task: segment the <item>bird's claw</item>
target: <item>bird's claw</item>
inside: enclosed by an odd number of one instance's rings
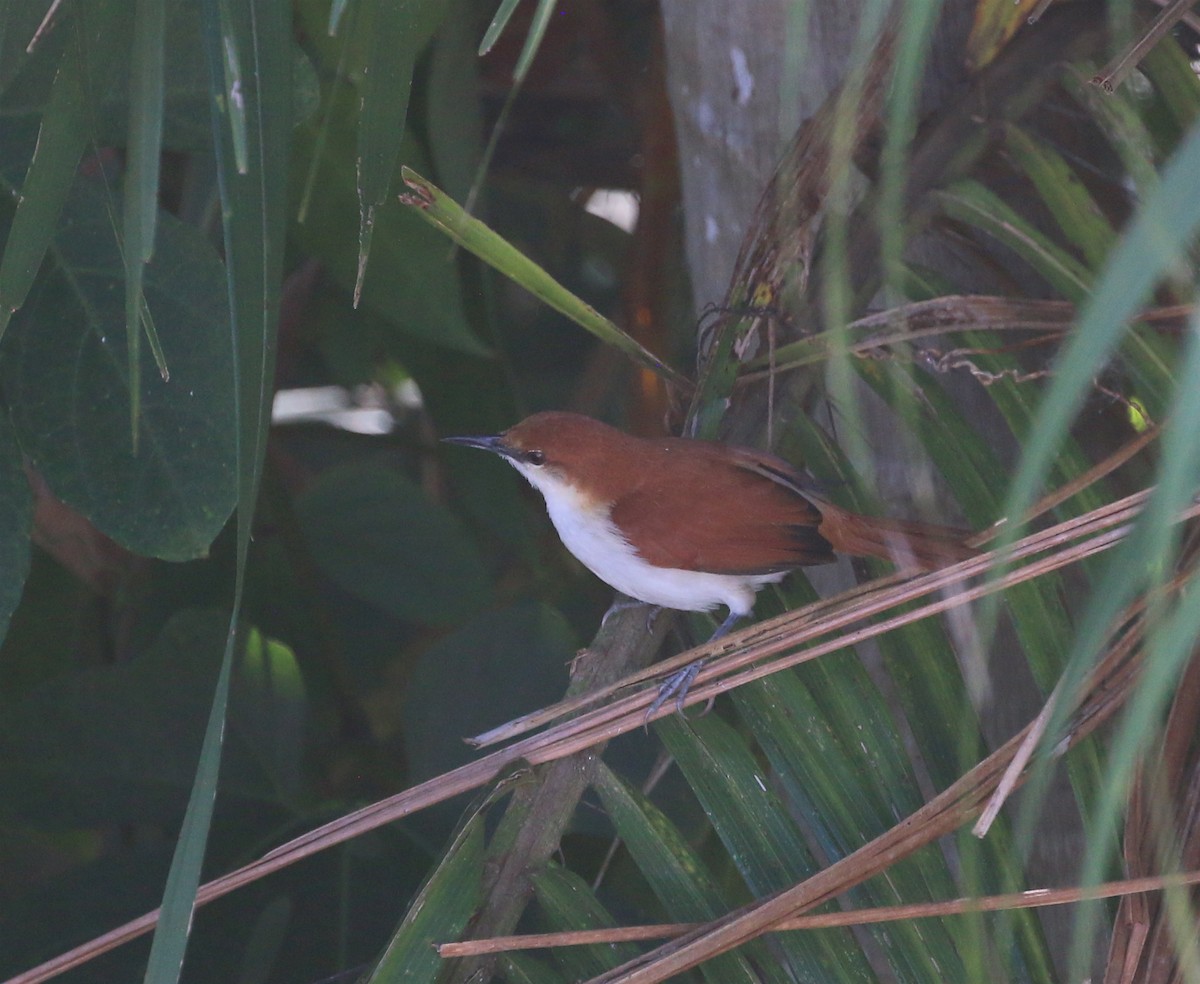
[[[703,665],[704,660],[697,660],[670,674],[662,683],[654,700],[647,710],[645,717],[645,724],[667,700],[674,696],[676,705],[677,713],[683,714],[685,706],[685,701],[691,686]]]

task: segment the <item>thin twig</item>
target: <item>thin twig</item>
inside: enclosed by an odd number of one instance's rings
[[[772,931],[792,931],[861,926],[919,918],[938,918],[952,915],[1037,908],[1140,894],[1200,884],[1200,870],[1181,873],[1112,881],[1089,887],[1069,887],[1054,889],[1034,889],[999,895],[960,898],[952,900],[846,910],[799,916],[781,921]],[[551,932],[436,944],[438,955],[446,959],[485,954],[580,945],[605,945],[668,938],[700,928],[701,923],[673,923],[562,932]]]
[[[1125,80],[1130,73],[1146,55],[1190,10],[1197,0],[1171,0],[1153,20],[1143,36],[1114,58],[1091,81],[1110,93]]]

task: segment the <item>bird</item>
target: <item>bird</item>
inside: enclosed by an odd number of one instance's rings
[[[503,458],[542,495],[550,519],[566,549],[603,582],[632,599],[661,607],[686,611],[708,611],[724,605],[728,612],[711,639],[718,639],[751,613],[758,590],[798,568],[835,562],[838,554],[886,559],[903,569],[934,569],[975,556],[962,531],[932,524],[864,516],[836,506],[797,468],[770,453],[716,442],[678,437],[636,437],[582,414],[562,411],[538,412],[497,435],[446,437],[445,442],[486,450]],[[673,695],[681,712],[688,689],[703,663],[700,659],[667,678],[647,716]]]

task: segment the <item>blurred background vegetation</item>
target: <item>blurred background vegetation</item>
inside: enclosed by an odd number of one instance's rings
[[[6,0],[0,17],[0,784],[0,977],[11,977],[163,904],[160,932],[84,962],[71,980],[175,980],[271,981],[468,979],[475,972],[531,982],[593,979],[640,953],[628,942],[440,967],[429,943],[467,935],[712,919],[811,877],[887,833],[996,750],[1058,694],[1029,786],[981,840],[957,821],[898,851],[882,875],[857,867],[836,910],[1200,868],[1198,605],[1184,603],[1197,556],[1191,530],[1174,522],[1200,485],[1195,314],[1200,144],[1196,19],[1181,9],[1151,38],[1157,4],[983,0],[661,0],[240,0]],[[348,840],[199,909],[187,938],[195,886],[333,819],[478,758],[462,740],[561,698],[581,646],[615,676],[708,634],[703,618],[648,632],[642,610],[617,618],[592,642],[612,594],[561,550],[537,500],[501,462],[437,445],[439,436],[492,433],[546,407],[584,411],[636,432],[722,435],[800,460],[846,506],[983,528],[1062,488],[1036,525],[1090,515],[1126,494],[1156,489],[1127,543],[1095,558],[1065,540],[1053,553],[1072,562],[940,622],[920,622],[737,689],[707,716],[634,728],[596,756],[533,770],[474,802],[461,794]],[[765,936],[674,976],[703,981],[1200,981],[1195,907],[1180,891],[1054,913],[957,916]],[[425,177],[670,367],[664,374],[497,274],[494,249],[473,256],[403,202],[402,165]],[[775,614],[888,572],[846,564],[763,594],[758,613]],[[1140,671],[1121,684],[1087,674],[1115,663]]]

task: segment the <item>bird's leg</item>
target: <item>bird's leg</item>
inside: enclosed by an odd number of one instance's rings
[[[647,603],[622,595],[618,595],[616,599],[604,614],[600,625],[602,629],[609,618],[618,612]],[[661,606],[650,606],[648,610],[646,628],[649,633],[652,629],[654,620],[661,611]]]
[[[678,714],[683,714],[686,697],[691,685],[704,664],[705,659],[698,659],[669,675],[662,683],[658,693],[646,713],[646,721],[669,699],[674,695]],[[711,637],[709,642],[717,640],[729,632],[745,614],[730,612]],[[704,714],[711,708],[711,698]]]

